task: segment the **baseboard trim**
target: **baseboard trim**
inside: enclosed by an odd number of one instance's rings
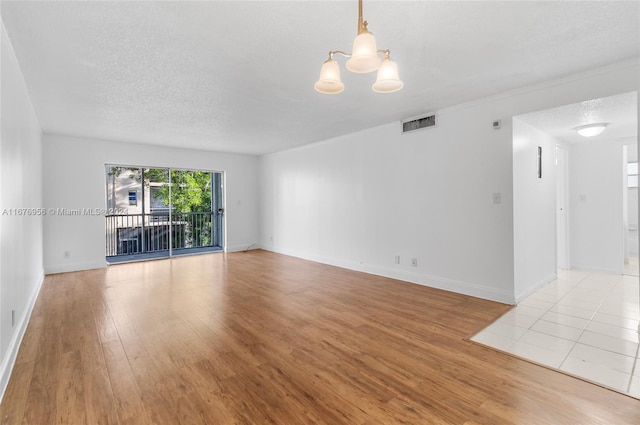
[[[269,251],[307,260],[352,270],[390,278],[429,287],[471,296],[507,304],[511,305],[515,304],[515,298],[513,293],[472,283],[403,270],[398,270],[376,265],[366,264],[362,262],[348,261],[317,256],[306,253],[302,253],[279,249],[275,246],[262,244],[259,248]]]
[[[239,252],[257,249],[261,248],[260,247],[260,245],[255,243],[248,243],[244,244],[238,244],[230,246],[225,247],[225,252]]]
[[[9,344],[6,355],[0,365],[0,402],[2,401],[12,373],[20,346],[28,325],[34,306],[43,284],[44,280],[44,271],[40,277],[37,285],[27,305],[21,318]]]
[[[550,282],[557,278],[557,273],[553,273],[547,277],[537,282],[533,286],[519,294],[516,295],[515,299],[516,303],[519,303],[538,290]]]
[[[515,304],[514,294],[507,291],[503,291],[495,288],[491,288],[474,283],[456,280],[442,277],[402,270],[396,270],[378,266],[369,265],[365,268],[365,272],[387,277],[425,286],[470,296],[511,305]]]
[[[594,272],[598,272],[610,274],[620,275],[624,274],[624,269],[623,265],[620,269],[614,269],[597,267],[589,266],[590,265],[571,264],[570,269],[573,270],[577,270]]]
[[[45,265],[45,274],[53,274],[70,272],[77,271],[96,269],[104,268],[108,265],[104,259],[100,261],[96,261],[76,263],[63,264]]]
[[[302,259],[352,270],[365,272],[365,267],[362,262],[350,261],[327,257],[323,257],[303,252],[284,250],[272,245],[267,245],[261,244],[260,248],[264,250]]]

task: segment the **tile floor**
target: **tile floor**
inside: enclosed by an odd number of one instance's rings
[[[572,270],[558,272],[558,278],[527,298],[495,322],[474,336],[472,340],[535,362],[585,379],[640,399],[639,323],[640,319],[639,282],[637,275],[615,275],[600,273]]]

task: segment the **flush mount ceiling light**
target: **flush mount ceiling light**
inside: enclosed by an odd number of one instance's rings
[[[400,90],[404,84],[399,78],[397,64],[391,60],[389,50],[377,50],[375,38],[367,29],[368,23],[362,18],[362,0],[358,0],[358,33],[353,43],[352,54],[341,51],[330,51],[329,56],[322,66],[319,80],[315,83],[314,88],[319,92],[325,94],[334,94],[341,93],[344,89],[344,85],[340,79],[340,70],[338,64],[334,59],[334,55],[340,55],[349,58],[346,64],[348,70],[355,73],[368,73],[378,70],[376,82],[372,86],[373,91],[380,93],[390,93]],[[384,55],[381,60],[380,54]]]
[[[603,132],[606,127],[607,127],[609,123],[595,123],[591,124],[583,125],[573,128],[577,133],[584,137],[591,137],[596,136]]]

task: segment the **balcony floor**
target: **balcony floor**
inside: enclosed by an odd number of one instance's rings
[[[142,261],[166,258],[169,258],[169,250],[166,250],[151,252],[127,255],[109,256],[105,257],[108,264],[113,264],[138,261]],[[172,256],[184,256],[204,253],[219,252],[223,251],[222,247],[216,246],[211,247],[187,248],[176,249],[172,250]]]

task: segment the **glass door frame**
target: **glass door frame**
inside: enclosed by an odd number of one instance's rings
[[[141,247],[140,252],[136,252],[140,258],[125,258],[129,255],[121,254],[109,255],[110,242],[108,240],[105,250],[105,256],[108,262],[140,261],[145,259],[170,258],[180,255],[191,255],[203,252],[214,252],[219,251],[226,252],[226,200],[226,171],[177,167],[125,165],[113,163],[104,163],[105,175],[105,202],[107,209],[112,208],[109,204],[112,195],[109,191],[109,184],[115,185],[115,178],[113,184],[109,182],[109,168],[134,169],[140,169],[140,179],[139,188],[141,192],[142,212],[142,241],[144,245],[144,238],[145,216],[151,216],[151,212],[145,212],[145,204],[149,202],[149,211],[151,207],[151,199],[146,199],[145,190],[144,174],[146,170],[151,169],[167,170],[167,183],[169,188],[168,225],[168,244],[167,255],[153,255],[153,251],[145,251],[145,246]],[[211,212],[211,246],[202,247],[204,251],[185,252],[178,254],[174,253],[174,233],[173,219],[175,215],[172,205],[173,195],[173,171],[189,171],[206,173],[210,174],[211,194]],[[117,198],[113,195],[112,203],[115,211],[117,209]],[[108,226],[105,222],[105,235],[109,239],[109,231]],[[116,250],[118,241],[116,236]],[[160,250],[156,253],[165,252]]]

